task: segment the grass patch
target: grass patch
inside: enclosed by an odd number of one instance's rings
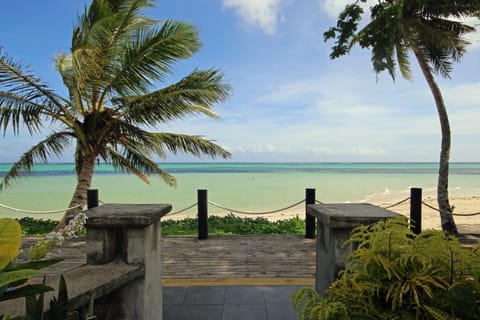
[[[297,217],[283,220],[271,221],[261,217],[255,218],[244,218],[235,216],[232,214],[222,217],[214,216],[208,217],[208,223],[209,235],[250,235],[273,234],[305,234],[305,224],[304,220]],[[181,220],[167,220],[161,221],[162,235],[197,235],[198,231],[197,218],[186,218]],[[26,217],[18,220],[22,227],[22,232],[24,236],[40,236],[47,235],[57,225],[58,221],[37,219]]]

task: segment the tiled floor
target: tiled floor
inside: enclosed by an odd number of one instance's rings
[[[291,305],[290,296],[300,288],[296,286],[233,286],[231,287],[163,287],[163,319],[166,320],[237,320],[295,320],[297,317]]]

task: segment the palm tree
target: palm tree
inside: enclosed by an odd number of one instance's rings
[[[20,175],[30,172],[36,162],[47,162],[50,157],[62,154],[70,145],[75,144],[75,159],[77,182],[69,207],[76,207],[66,213],[56,229],[63,227],[66,221],[80,211],[79,207],[85,203],[87,190],[91,184],[95,163],[100,160],[111,163],[115,168],[134,174],[146,182],[151,175],[157,175],[170,185],[175,185],[175,178],[160,168],[153,160],[154,156],[165,157],[167,153],[183,152],[197,156],[205,155],[226,158],[231,155],[217,144],[200,136],[158,132],[154,131],[159,125],[191,115],[203,114],[213,118],[217,117],[212,108],[214,104],[223,101],[230,93],[230,86],[225,83],[219,70],[194,70],[179,81],[159,89],[151,90],[171,73],[171,67],[177,61],[190,58],[201,48],[197,30],[190,24],[168,20],[163,22],[157,21],[144,16],[142,10],[153,5],[151,0],[93,0],[90,6],[80,15],[74,28],[70,54],[60,54],[55,57],[56,66],[68,91],[68,97],[62,97],[33,75],[30,70],[7,55],[0,52],[0,126],[4,132],[11,127],[17,135],[24,124],[30,134],[39,133],[46,127],[53,131],[26,152],[12,167],[0,183],[0,190],[5,188]]]
[[[440,122],[442,135],[437,188],[437,195],[442,228],[445,233],[458,234],[448,196],[448,181],[451,134],[447,111],[440,89],[434,78],[434,73],[449,79],[453,63],[458,61],[466,51],[467,41],[462,37],[466,34],[476,30],[472,27],[457,20],[468,17],[478,17],[480,10],[480,1],[472,0],[379,0],[377,4],[371,7],[371,21],[358,32],[358,25],[364,12],[361,6],[367,0],[358,0],[354,3],[346,6],[343,12],[339,16],[336,26],[329,29],[324,35],[325,40],[336,39],[330,57],[334,59],[349,53],[354,44],[359,44],[363,48],[372,50],[372,62],[374,70],[377,74],[386,70],[395,81],[395,70],[397,65],[404,79],[411,80],[411,74],[409,56],[410,50],[416,59],[432,93],[436,106]]]

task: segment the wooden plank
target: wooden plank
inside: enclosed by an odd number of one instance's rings
[[[260,236],[231,236],[211,237],[207,240],[200,241],[195,237],[162,237],[162,275],[164,279],[200,279],[204,278],[210,281],[214,278],[231,278],[235,279],[248,278],[254,278],[256,282],[260,278],[310,278],[314,276],[315,270],[315,240],[306,239],[299,235],[262,235]],[[81,238],[66,241],[61,248],[51,253],[51,258],[64,258],[65,260],[58,264],[43,270],[46,275],[57,275],[76,266],[86,263],[85,252],[85,240]],[[26,250],[39,238],[25,238],[23,244],[24,249],[17,261],[23,261],[28,260]]]

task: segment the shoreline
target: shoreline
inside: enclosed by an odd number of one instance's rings
[[[305,208],[303,203],[293,208],[276,213],[262,214],[248,214],[236,213],[216,208],[212,208],[212,205],[209,206],[209,216],[225,216],[233,213],[236,216],[244,218],[253,218],[262,217],[272,221],[293,218],[297,216],[302,219],[305,214]],[[454,208],[454,214],[465,214],[480,213],[480,196],[455,196],[450,198],[450,203]],[[472,216],[454,216],[454,218],[460,233],[480,233],[480,214]],[[441,226],[439,213],[423,204],[422,209],[422,230],[433,229],[441,230]],[[164,220],[180,220],[186,218],[196,218],[196,209],[193,208],[187,211],[177,214],[164,216]],[[410,213],[410,202],[406,201],[388,209],[408,217]],[[438,208],[437,199],[431,196],[426,196],[423,201],[434,208]],[[395,202],[372,203],[373,204],[385,208],[397,203]],[[274,209],[253,211],[251,212],[272,211],[276,210]],[[171,212],[176,212],[175,209]]]

